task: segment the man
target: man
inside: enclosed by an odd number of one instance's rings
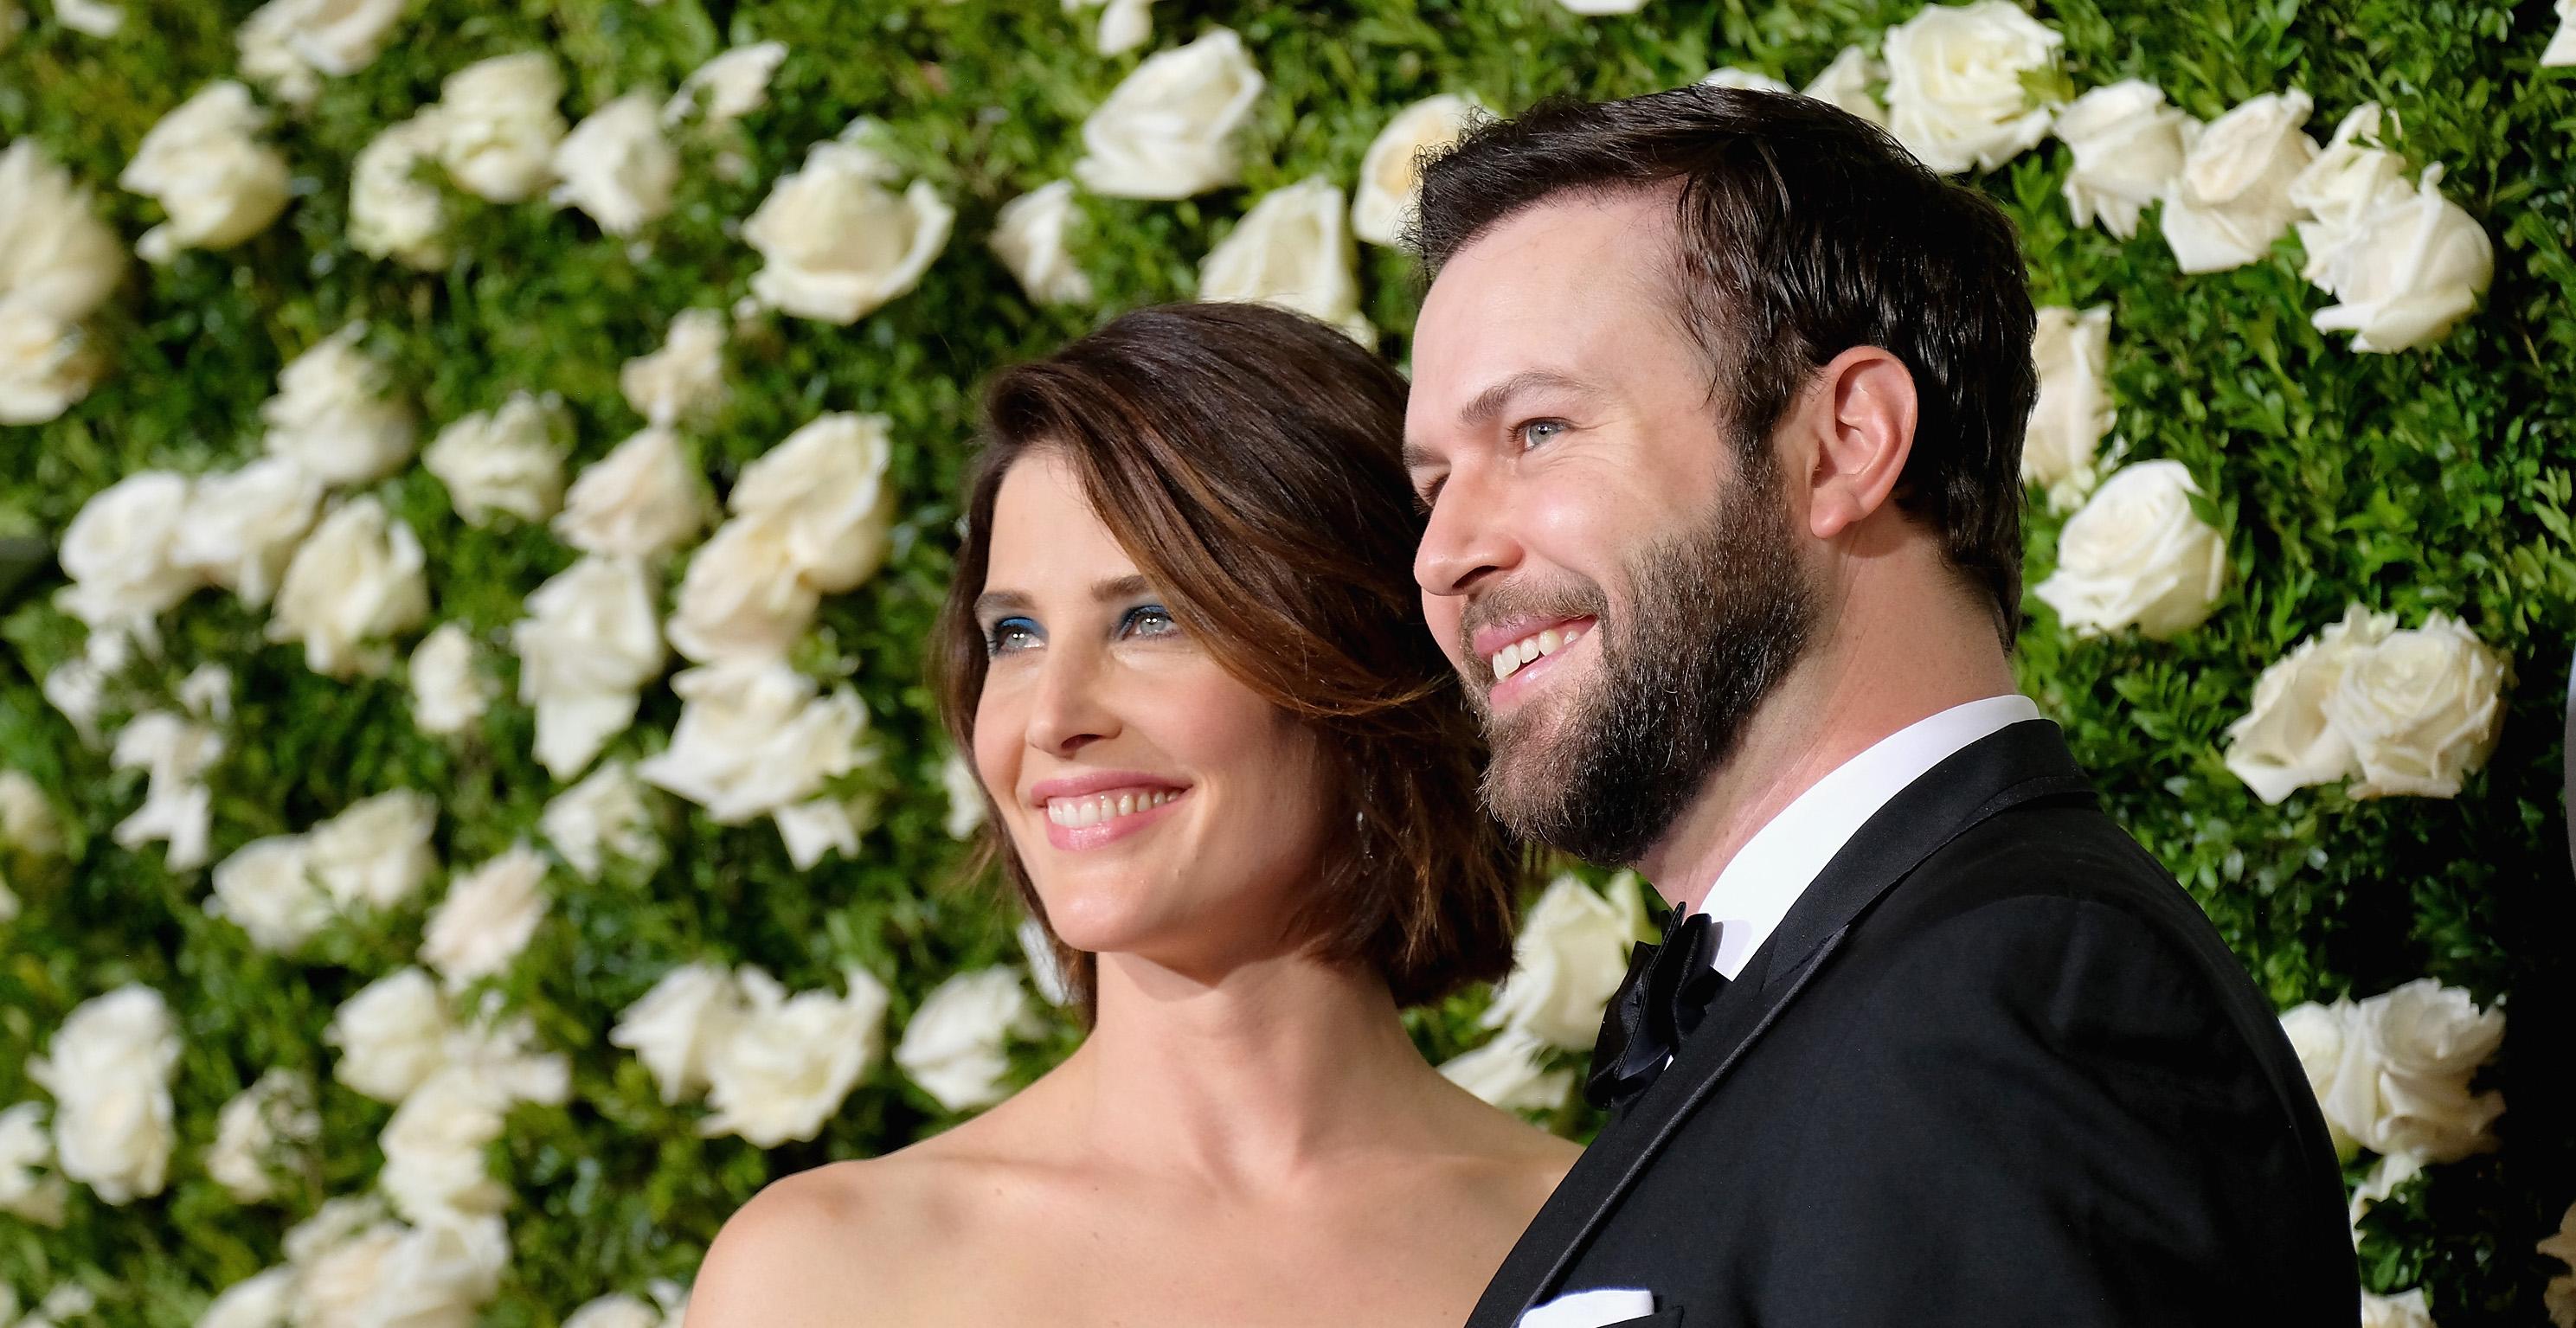
[[[1613,1004],[1590,1087],[1615,1115],[1497,1273],[1471,1327],[1637,1325],[2353,1324],[2358,1284],[2335,1159],[2303,1073],[2269,1005],[2176,882],[2099,809],[2054,726],[2017,692],[2007,656],[2020,619],[2020,440],[2035,393],[2031,307],[2011,223],[1982,196],[1934,177],[1877,129],[1817,100],[1697,86],[1608,104],[1551,103],[1477,131],[1426,170],[1414,243],[1432,280],[1416,330],[1406,452],[1429,522],[1415,567],[1427,608],[1492,736],[1487,805],[1514,829],[1585,858],[1637,866],[1675,906],[1674,923]]]

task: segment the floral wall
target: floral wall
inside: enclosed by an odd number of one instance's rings
[[[674,1325],[707,1240],[766,1179],[934,1133],[1038,1075],[1080,1036],[1000,896],[959,873],[979,809],[920,685],[921,641],[946,580],[979,380],[1136,304],[1183,298],[1275,299],[1403,358],[1417,293],[1394,237],[1415,149],[1547,93],[1618,96],[1707,80],[1804,91],[1879,121],[1927,163],[1991,193],[2020,225],[2038,302],[2043,397],[2028,440],[2030,614],[2017,665],[2130,828],[2184,881],[2279,1008],[2348,1156],[2360,1267],[2376,1324],[2576,1324],[2570,926],[2559,716],[2576,620],[2572,0],[2072,0],[1923,7],[1911,0],[1337,0],[1331,3],[600,0],[0,0],[0,1325]],[[1635,881],[1576,864],[1533,895],[1513,976],[1410,1019],[1426,1053],[1478,1093],[1578,1138],[1599,1124],[1569,1090],[1640,917]]]

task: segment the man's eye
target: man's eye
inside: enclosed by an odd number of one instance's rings
[[[1163,636],[1179,631],[1177,622],[1163,605],[1146,605],[1130,610],[1121,623],[1121,634],[1145,637]]]
[[[1517,426],[1516,433],[1525,448],[1534,447],[1551,439],[1568,427],[1561,420],[1530,420]]]
[[[986,644],[989,657],[1042,644],[1043,638],[1034,622],[1026,617],[1010,617],[995,622],[986,632]]]

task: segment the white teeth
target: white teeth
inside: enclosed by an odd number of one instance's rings
[[[1507,645],[1490,657],[1489,661],[1496,683],[1506,679],[1536,659],[1553,654],[1580,639],[1584,633],[1583,627],[1560,629],[1552,628]]]
[[[1076,798],[1049,799],[1043,810],[1051,823],[1072,828],[1092,826],[1119,817],[1145,811],[1164,804],[1179,796],[1178,790],[1160,790],[1138,791],[1132,789],[1122,793],[1107,793]]]

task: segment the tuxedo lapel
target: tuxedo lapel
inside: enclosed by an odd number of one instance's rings
[[[1507,1328],[1533,1303],[1550,1295],[1657,1153],[1830,958],[1856,920],[1886,891],[1932,853],[1977,823],[2014,806],[2045,798],[2093,796],[2052,721],[2015,723],[1958,751],[1914,782],[1873,815],[1809,885],[1772,934],[1720,996],[1663,1074],[1599,1135],[1534,1219],[1481,1297],[1468,1328]]]

